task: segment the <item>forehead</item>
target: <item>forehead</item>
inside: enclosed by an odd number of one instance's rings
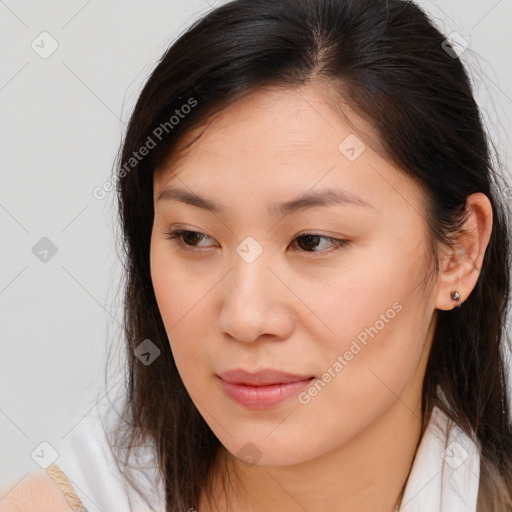
[[[370,202],[383,194],[383,186],[396,192],[403,187],[415,187],[402,171],[373,149],[376,138],[371,126],[351,111],[347,113],[348,122],[333,109],[329,97],[323,89],[313,86],[304,86],[297,89],[268,88],[258,90],[236,101],[198,127],[183,135],[176,148],[154,174],[154,192],[155,200],[166,185],[190,186],[197,191],[212,191],[218,197],[231,194],[250,201],[252,197],[278,201],[284,195],[289,199],[319,187],[340,187],[359,196],[363,196]],[[342,149],[345,140],[356,141],[359,157],[350,160]],[[194,141],[184,152],[180,150]]]
[[[231,157],[237,154],[247,155],[270,154],[278,158],[280,153],[297,154],[303,157],[318,152],[326,155],[337,154],[337,146],[342,139],[353,131],[329,105],[329,94],[319,86],[309,85],[294,89],[273,87],[261,88],[248,94],[207,119],[199,126],[184,134],[162,167],[175,167],[184,160],[200,158],[204,155],[211,157]],[[370,125],[351,112],[350,120],[367,132],[371,131]],[[183,152],[183,150],[189,143],[193,144]],[[368,140],[366,132],[364,136]]]

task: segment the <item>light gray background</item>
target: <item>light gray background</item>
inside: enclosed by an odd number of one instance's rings
[[[61,440],[91,409],[97,399],[105,400],[105,389],[116,385],[113,377],[105,386],[104,373],[108,344],[119,338],[121,322],[120,267],[115,247],[116,223],[113,191],[102,200],[93,197],[92,190],[110,180],[112,164],[125,126],[142,85],[167,46],[200,15],[221,2],[201,0],[131,1],[0,1],[0,46],[3,50],[0,71],[1,146],[0,155],[0,227],[1,233],[0,304],[0,485],[18,480],[29,471],[39,470],[30,453],[44,440],[58,450]],[[510,170],[508,143],[511,134],[512,78],[510,64],[512,1],[442,0],[421,3],[436,19],[446,36],[455,30],[464,37],[477,57],[462,55],[472,74],[478,98],[504,161]],[[58,49],[45,60],[30,46],[45,30],[58,42]],[[45,264],[33,254],[32,247],[43,237],[48,237],[58,250]]]

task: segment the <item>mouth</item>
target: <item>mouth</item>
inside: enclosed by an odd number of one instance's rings
[[[274,406],[284,401],[300,391],[314,378],[314,376],[294,374],[274,369],[266,369],[253,373],[240,369],[236,369],[227,371],[217,375],[224,391],[228,397],[238,404],[248,409],[261,410]]]

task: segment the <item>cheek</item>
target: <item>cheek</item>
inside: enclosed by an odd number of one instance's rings
[[[190,264],[184,265],[182,259],[176,257],[168,244],[168,240],[153,239],[150,252],[150,263],[152,284],[159,309],[169,336],[177,330],[183,324],[190,324],[190,318],[197,314],[197,308],[201,306],[201,299],[211,286],[207,275],[201,275],[194,271],[199,267]]]
[[[169,341],[172,353],[181,378],[187,388],[192,384],[192,377],[204,363],[205,355],[201,349],[205,343],[198,343],[197,340],[205,340],[209,334],[202,331],[205,325],[196,320],[204,314],[203,309],[207,301],[200,300],[211,286],[200,284],[200,279],[187,279],[187,273],[177,265],[174,259],[171,264],[168,251],[157,243],[152,243],[150,255],[151,275],[152,283],[158,307]]]
[[[352,310],[354,319],[344,314],[340,320],[337,340],[322,345],[320,370],[315,381],[298,397],[299,407],[295,414],[296,425],[295,432],[299,439],[306,432],[323,431],[326,437],[317,440],[318,444],[304,447],[316,453],[327,451],[333,446],[346,441],[367,428],[397,402],[397,397],[412,410],[416,407],[413,398],[417,396],[421,388],[421,381],[416,373],[422,356],[426,332],[424,319],[419,317],[416,302],[421,300],[421,293],[406,295],[390,292],[375,305],[375,300],[367,302],[366,315],[360,314],[356,305]],[[396,306],[390,310],[388,306],[398,295]],[[283,431],[284,438],[292,433]],[[381,312],[386,320],[380,319]],[[347,334],[342,333],[346,327]],[[320,348],[317,344],[316,351]]]
[[[428,263],[419,259],[417,246],[409,251],[410,242],[400,250],[393,244],[383,245],[381,250],[373,252],[363,259],[346,274],[339,274],[340,278],[316,296],[310,296],[311,303],[315,305],[323,323],[329,327],[330,334],[318,336],[317,349],[324,363],[325,380],[329,380],[329,373],[337,378],[331,378],[329,385],[333,392],[352,402],[353,407],[360,409],[365,403],[366,397],[389,395],[400,392],[403,385],[413,376],[421,356],[432,312],[426,307],[427,299],[423,283],[429,270]],[[409,257],[408,253],[414,253],[414,257]]]
[[[400,301],[390,302],[384,298],[379,304],[368,304],[363,313],[356,307],[338,315],[338,324],[333,324],[337,334],[335,337],[325,338],[317,344],[316,350],[322,354],[319,358],[322,362],[317,368],[317,376],[323,382],[315,386],[320,390],[329,387],[329,393],[324,394],[327,401],[333,400],[350,405],[350,409],[357,410],[370,408],[369,401],[374,397],[378,401],[385,396],[392,396],[394,391],[400,393],[400,388],[411,379],[420,357],[424,340],[424,332],[417,327],[423,320],[417,318],[416,308],[410,304],[405,304]]]
[[[397,325],[407,323],[406,318],[409,314],[414,315],[414,310],[424,311],[425,299],[422,284],[428,272],[428,264],[418,259],[418,246],[412,247],[385,241],[368,251],[361,251],[360,256],[350,261],[350,266],[332,270],[330,274],[323,277],[307,290],[307,303],[311,305],[318,318],[324,326],[324,332],[331,332],[323,339],[328,340],[328,345],[337,351],[349,348],[351,341],[357,338],[363,345],[373,340],[388,340],[400,338],[393,333]],[[421,324],[425,319],[416,318]],[[414,323],[412,317],[409,322]]]

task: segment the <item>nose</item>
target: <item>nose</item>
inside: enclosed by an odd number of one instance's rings
[[[277,340],[288,338],[293,330],[293,295],[286,285],[287,279],[279,269],[278,265],[272,263],[265,250],[264,251],[256,260],[249,263],[237,254],[234,257],[234,264],[232,269],[226,277],[221,293],[221,310],[218,319],[218,327],[221,333],[235,340],[243,342],[253,342],[261,338],[265,337]]]

